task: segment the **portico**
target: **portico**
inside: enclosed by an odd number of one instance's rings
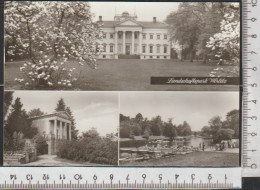
[[[48,154],[56,154],[57,150],[57,144],[58,140],[71,140],[71,121],[70,117],[67,112],[63,111],[62,112],[58,112],[51,114],[47,114],[30,118],[32,122],[32,127],[34,127],[38,129],[38,133],[42,135],[46,140],[48,145]]]

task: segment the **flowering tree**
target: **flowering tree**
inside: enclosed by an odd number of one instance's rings
[[[34,88],[41,86],[47,87],[64,88],[72,86],[77,81],[80,76],[75,77],[75,67],[68,68],[67,64],[69,59],[76,60],[77,63],[82,66],[86,64],[93,68],[97,67],[95,58],[102,48],[97,49],[96,44],[97,40],[102,39],[103,34],[100,28],[101,24],[92,22],[93,16],[91,13],[89,4],[84,2],[23,2],[11,1],[13,2],[6,2],[5,17],[5,39],[8,46],[6,54],[10,56],[21,55],[29,58],[20,69],[22,73],[21,77],[15,80],[29,87]]]
[[[220,59],[219,60],[219,65],[225,64],[228,65],[235,65],[232,70],[225,70],[226,71],[228,72],[229,76],[234,76],[238,75],[239,69],[240,46],[240,22],[233,12],[232,13],[228,13],[224,15],[224,19],[221,22],[220,29],[221,27],[221,32],[217,33],[212,37],[210,37],[208,42],[206,46],[215,52],[215,56]],[[222,74],[223,73],[224,69],[222,67],[218,67],[212,72],[211,72],[210,76],[218,76]]]

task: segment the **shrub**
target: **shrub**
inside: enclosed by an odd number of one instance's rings
[[[38,155],[47,154],[48,152],[48,145],[46,140],[42,135],[38,134],[33,137],[35,138],[33,138],[36,144],[37,153]]]

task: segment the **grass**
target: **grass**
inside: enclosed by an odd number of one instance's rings
[[[117,90],[126,91],[154,91],[152,90],[160,91],[183,90],[231,90],[231,91],[239,89],[238,85],[228,86],[217,85],[211,86],[196,85],[192,86],[182,85],[150,85],[150,77],[154,76],[179,77],[208,77],[210,72],[218,66],[215,64],[204,64],[200,62],[192,62],[186,61],[182,62],[177,60],[149,60],[127,59],[120,59],[118,60],[98,60],[98,69],[94,70],[86,66],[80,67],[79,69],[83,78],[79,85],[73,88],[72,90],[110,90],[119,91]],[[23,89],[23,86],[14,81],[15,78],[19,77],[20,73],[19,67],[24,63],[23,62],[7,62],[5,65],[5,88],[8,90],[16,89],[15,90]],[[74,64],[71,60],[67,67],[79,67],[78,64]],[[229,69],[234,66],[222,66],[226,69]]]
[[[189,154],[183,155],[178,155],[174,157],[160,158],[137,162],[133,161],[128,162],[120,163],[120,165],[135,166],[193,166],[203,166],[214,167],[231,166],[229,167],[239,166],[239,154],[237,153],[214,152],[203,152],[199,151],[201,152],[193,152]]]

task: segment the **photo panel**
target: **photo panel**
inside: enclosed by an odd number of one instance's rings
[[[234,2],[64,2],[30,1],[5,1],[5,86],[6,90],[47,90],[130,91],[239,91],[240,55],[240,2]],[[29,11],[33,14],[25,14]]]
[[[4,91],[4,136],[3,140],[4,144],[4,166],[99,166],[118,166],[118,141],[119,117],[118,92],[98,92],[46,91]]]
[[[201,92],[120,92],[120,116],[119,145],[120,149],[119,166],[158,167],[164,166],[167,167],[239,167],[240,145],[240,126],[239,119],[240,115],[239,108],[239,92]]]

